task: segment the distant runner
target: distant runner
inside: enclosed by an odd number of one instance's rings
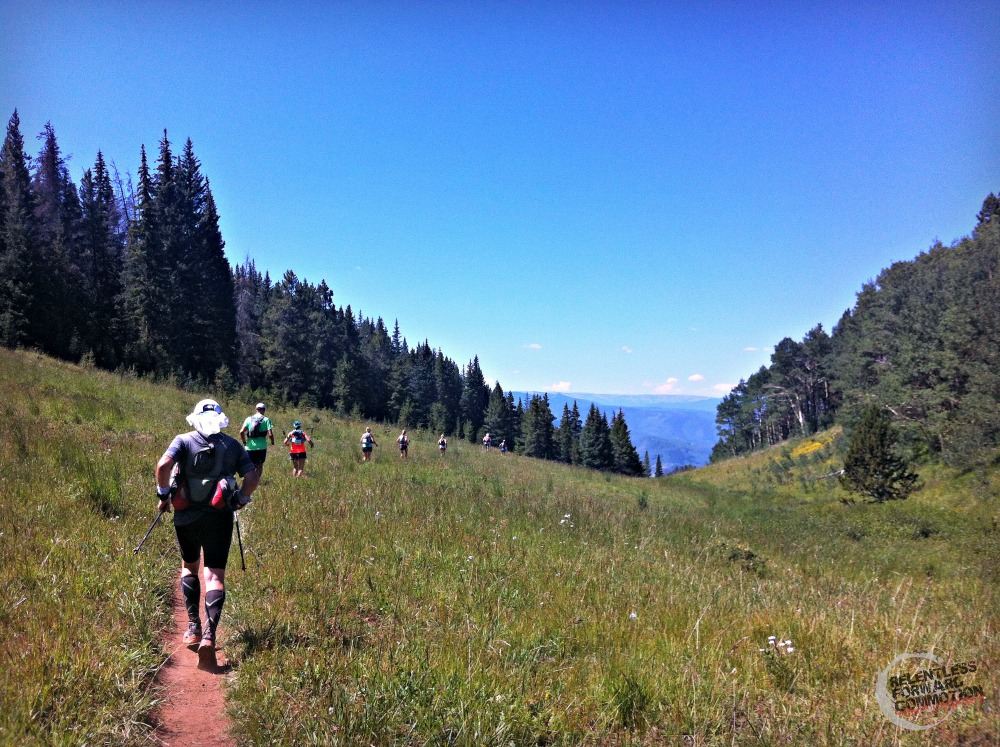
[[[265,415],[265,403],[258,403],[255,407],[255,414],[246,418],[239,432],[240,438],[247,450],[258,472],[262,475],[267,452],[268,442],[273,446],[275,442],[272,423]]]
[[[438,446],[440,455],[444,455],[446,451],[447,447],[447,440],[445,434],[441,434],[441,436],[438,441]]]
[[[404,428],[402,432],[396,440],[399,446],[400,454],[400,459],[406,459],[408,450],[409,439]]]
[[[371,457],[373,448],[378,445],[373,436],[370,427],[366,427],[365,431],[362,435],[360,440],[363,456],[363,461],[369,461]]]
[[[308,434],[301,429],[301,422],[297,420],[293,422],[293,430],[288,433],[284,440],[284,444],[289,446],[290,453],[289,454],[292,465],[292,475],[298,477],[303,476],[304,466],[307,456],[307,443],[310,447],[314,445],[312,440]]]
[[[502,454],[506,454],[507,450],[506,442],[504,438],[500,443],[499,448]]]
[[[487,432],[483,439],[483,450],[488,451],[491,445],[491,436]]]

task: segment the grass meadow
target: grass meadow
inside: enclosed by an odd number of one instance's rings
[[[454,437],[444,458],[436,452],[436,434],[411,432],[410,459],[398,459],[395,428],[334,418],[328,412],[269,409],[271,420],[286,431],[297,417],[316,442],[302,479],[292,479],[283,448],[272,449],[253,505],[240,514],[247,565],[242,573],[234,541],[220,638],[233,664],[227,700],[239,743],[267,745],[793,745],[996,744],[1000,733],[998,615],[1000,600],[1000,468],[961,473],[926,466],[923,491],[895,505],[849,504],[828,472],[836,469],[841,440],[836,433],[661,480],[626,479],[480,449]],[[178,562],[171,528],[158,526],[139,557],[132,552],[154,515],[153,466],[195,401],[214,392],[189,392],[56,362],[34,354],[0,350],[0,403],[7,432],[0,440],[0,733],[2,744],[154,744],[150,713],[160,697],[154,676],[164,657],[156,638],[169,622],[169,600]],[[939,726],[919,732],[898,729],[882,715],[875,697],[876,676],[900,653],[933,651],[951,661],[980,661],[976,679],[986,700],[956,710]],[[234,434],[254,403],[221,397]],[[371,463],[361,464],[358,438],[370,424],[380,444]]]

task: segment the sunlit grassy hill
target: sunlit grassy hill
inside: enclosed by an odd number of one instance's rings
[[[358,439],[366,423],[342,421],[322,412],[268,410],[283,430],[298,417],[316,441],[303,479],[293,480],[280,447],[270,452],[262,485],[240,518],[249,569],[243,574],[234,542],[221,640],[234,664],[228,697],[238,739],[244,744],[990,744],[998,732],[998,589],[997,470],[971,475],[924,469],[925,490],[894,506],[844,505],[834,479],[813,479],[837,468],[836,440],[816,446],[803,442],[664,480],[629,479],[493,452],[453,439],[444,458],[437,453],[434,434],[413,433],[409,461],[398,459],[394,429],[372,424],[380,444],[372,463],[360,464]],[[51,361],[38,355],[0,350],[0,400],[6,431],[0,442],[0,588],[0,742],[7,744],[149,744],[149,713],[159,695],[152,677],[164,658],[156,639],[169,620],[167,605],[178,562],[170,527],[158,527],[139,557],[131,553],[154,516],[153,465],[197,398],[219,396],[235,431],[253,406],[212,392],[187,392]],[[884,719],[873,694],[877,675],[898,653],[931,651],[956,660],[989,662],[977,676],[989,699],[963,708],[926,733],[901,731]]]

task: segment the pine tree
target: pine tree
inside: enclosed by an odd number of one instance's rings
[[[509,443],[513,443],[510,431],[510,419],[504,392],[498,381],[490,394],[484,418],[483,429],[491,434],[492,439],[497,445],[502,440],[506,439]]]
[[[621,474],[635,476],[642,474],[642,463],[632,442],[629,430],[624,417],[623,412],[620,408],[618,413],[613,416],[609,436],[612,446],[614,469]]]
[[[31,308],[30,337],[46,352],[64,359],[80,353],[78,321],[87,314],[87,295],[79,290],[85,286],[80,267],[80,224],[81,212],[78,192],[70,177],[51,123],[47,123],[39,138],[42,142],[31,187],[34,197],[37,259],[35,265],[39,273],[35,278],[36,302]]]
[[[432,418],[432,429],[437,433],[444,433],[451,435],[459,419],[460,413],[463,383],[459,366],[452,360],[448,358],[439,350],[436,357],[434,373],[436,385],[436,399],[435,404],[432,408],[435,414]]]
[[[343,414],[350,414],[355,407],[359,407],[363,397],[363,383],[358,375],[356,364],[350,355],[345,352],[337,365],[334,380],[332,393],[337,410]]]
[[[83,348],[93,353],[95,362],[100,367],[110,369],[117,367],[122,359],[121,341],[123,336],[121,302],[123,290],[123,278],[122,271],[126,233],[122,209],[115,196],[112,182],[102,152],[98,151],[94,167],[84,173],[80,187],[81,217],[80,261],[83,293],[86,297],[85,312],[80,320]]]
[[[485,411],[489,398],[490,391],[480,366],[478,355],[467,365],[464,376],[464,383],[461,401],[461,417],[464,421],[472,423],[472,428],[467,430],[466,436],[473,444],[479,438],[485,415]]]
[[[29,158],[25,152],[18,114],[16,109],[8,122],[6,135],[0,155],[0,287],[4,288],[0,296],[0,343],[10,347],[36,343],[31,338],[32,311],[38,302],[38,279],[42,268],[38,266],[37,243],[37,230],[34,217],[34,197],[30,187]]]
[[[647,477],[651,476],[651,464],[648,450],[645,449],[642,463],[643,469],[643,474]]]
[[[887,411],[875,405],[867,405],[862,410],[860,420],[850,437],[844,463],[844,469],[839,481],[848,491],[864,495],[879,503],[895,499],[904,499],[917,488],[918,476],[909,470],[907,462],[896,453],[897,435]]]
[[[664,471],[660,455],[658,454],[656,458],[655,466],[653,474],[654,478],[659,478],[664,475]]]
[[[609,428],[606,418],[596,406],[592,403],[582,430],[580,440],[580,465],[590,468],[601,470],[612,470],[614,466],[614,457]]]
[[[159,236],[159,222],[154,203],[156,186],[150,171],[144,145],[140,148],[140,162],[135,212],[129,231],[125,267],[125,290],[123,300],[128,328],[126,354],[128,363],[143,372],[169,370],[167,355],[161,336],[161,325],[170,319],[170,299],[167,294],[168,283]]]
[[[297,404],[304,395],[310,394],[315,399],[312,390],[315,363],[313,343],[313,330],[310,321],[310,312],[315,296],[315,289],[305,282],[300,282],[294,272],[287,270],[280,283],[275,286],[263,322],[263,364],[267,387],[281,399]]]
[[[557,435],[559,450],[558,457],[560,461],[569,464],[573,463],[575,455],[577,454],[579,447],[578,437],[575,432],[573,417],[567,401],[564,406]]]
[[[995,222],[997,218],[1000,218],[1000,198],[991,192],[985,199],[980,211],[977,215],[977,231],[986,224],[991,222]]]
[[[263,387],[264,383],[262,332],[262,321],[271,295],[271,284],[269,275],[263,275],[257,270],[253,261],[249,257],[243,265],[238,265],[234,270],[234,291],[236,311],[236,344],[237,352],[236,379],[241,385],[254,389]]]
[[[551,459],[555,454],[554,433],[554,419],[547,396],[533,395],[523,416],[521,438],[517,448],[520,454],[542,459]]]

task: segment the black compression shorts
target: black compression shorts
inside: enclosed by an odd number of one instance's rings
[[[182,558],[185,563],[196,563],[204,550],[204,566],[210,568],[226,569],[232,539],[234,515],[230,510],[205,512],[197,521],[190,524],[175,527]]]

